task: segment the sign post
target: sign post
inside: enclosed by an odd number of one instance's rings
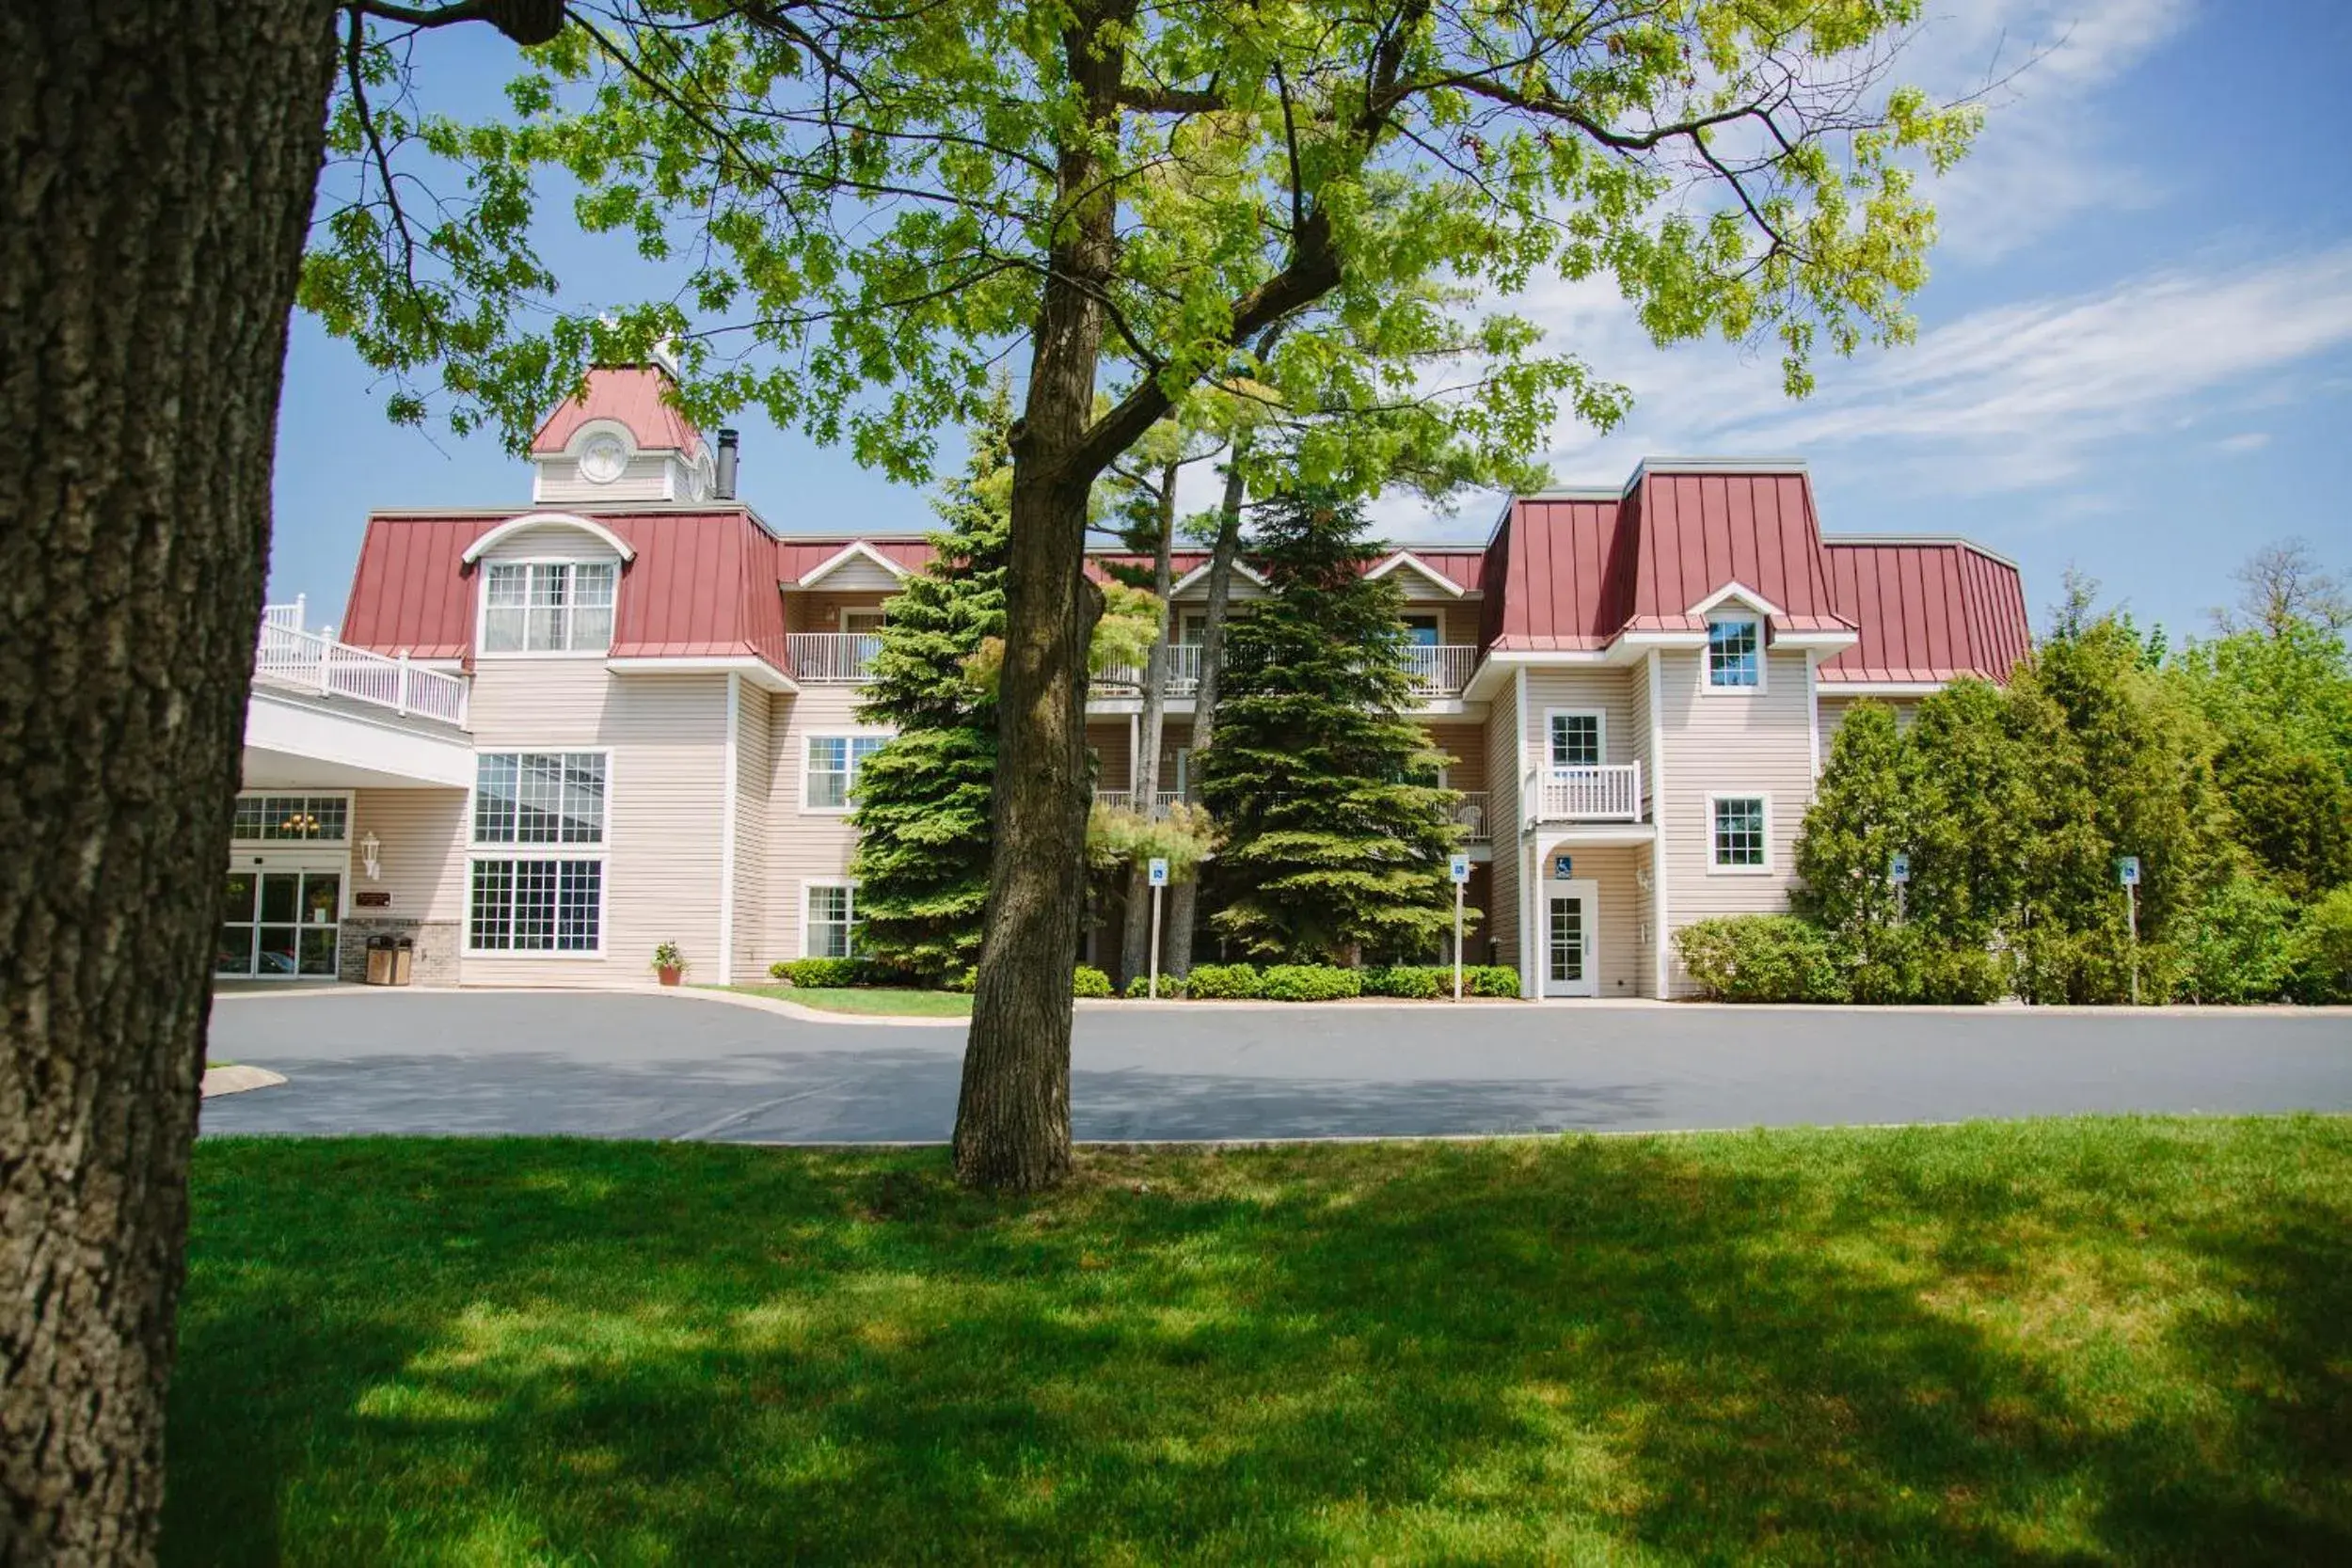
[[[1457,1003],[1462,999],[1463,982],[1464,898],[1470,869],[1470,856],[1465,852],[1455,851],[1450,857],[1449,873],[1454,888],[1454,999]]]
[[[2136,891],[2140,879],[2140,864],[2138,857],[2129,855],[2117,858],[2118,879],[2126,893],[2131,949],[2131,1004],[2139,1005],[2139,966],[2137,955]]]
[[[1156,1000],[1156,986],[1159,964],[1162,898],[1168,877],[1168,862],[1163,857],[1153,857],[1149,860],[1148,878],[1152,892],[1151,951],[1147,991],[1149,999]]]
[[[1911,876],[1910,859],[1907,852],[1896,851],[1890,856],[1888,877],[1895,888],[1898,904],[1898,923],[1901,924],[1906,916],[1906,888]]]

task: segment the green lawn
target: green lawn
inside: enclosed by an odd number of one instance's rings
[[[905,1016],[968,1017],[972,1009],[972,997],[966,993],[902,988],[828,988],[756,985],[728,988],[738,991],[788,1001],[817,1009],[848,1013]]]
[[[2151,1562],[2352,1561],[2352,1120],[2084,1120],[1916,1130],[1089,1154],[1073,1189],[1039,1201],[991,1200],[951,1187],[939,1151],[838,1152],[570,1141],[207,1139],[196,1151],[194,1239],[172,1410],[167,1562],[717,1564],[826,1560],[1191,1560]]]

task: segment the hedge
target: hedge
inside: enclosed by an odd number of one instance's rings
[[[1810,923],[1791,915],[1761,914],[1708,917],[1679,929],[1675,938],[1677,952],[1695,983],[1710,999],[1738,1002],[1843,1002],[1848,996],[1846,980],[1828,937]]]
[[[1108,998],[1114,995],[1113,986],[1107,974],[1100,969],[1086,965],[1079,965],[1073,970],[1073,995],[1081,998]]]
[[[1214,1000],[1256,999],[1263,995],[1262,979],[1254,965],[1243,964],[1196,965],[1186,978],[1186,993],[1190,998]]]
[[[854,958],[807,958],[775,962],[771,967],[771,977],[786,981],[796,987],[834,988],[865,986],[877,983],[876,968],[866,959]]]
[[[1157,994],[1160,999],[1179,998],[1184,994],[1186,983],[1184,977],[1164,973],[1159,975],[1157,983]],[[1147,974],[1138,974],[1131,979],[1124,993],[1129,999],[1147,999],[1151,993],[1151,977]]]
[[[1451,993],[1451,971],[1422,966],[1394,966],[1365,969],[1361,978],[1361,994],[1368,996],[1420,1000],[1433,1000]]]
[[[1322,965],[1277,965],[1267,967],[1261,974],[1262,994],[1266,1000],[1309,1002],[1351,999],[1360,995],[1360,971]]]

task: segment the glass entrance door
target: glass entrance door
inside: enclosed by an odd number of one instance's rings
[[[337,974],[342,876],[338,871],[234,870],[228,873],[215,956],[215,974],[234,976],[332,978]]]
[[[1585,890],[1567,891],[1576,884],[1555,883],[1548,897],[1546,930],[1546,963],[1543,993],[1548,996],[1590,996],[1598,994],[1593,964],[1596,941],[1593,895]]]

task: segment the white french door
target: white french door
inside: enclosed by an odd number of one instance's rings
[[[1552,880],[1546,884],[1542,993],[1546,996],[1597,996],[1597,919],[1596,884],[1588,879]]]

